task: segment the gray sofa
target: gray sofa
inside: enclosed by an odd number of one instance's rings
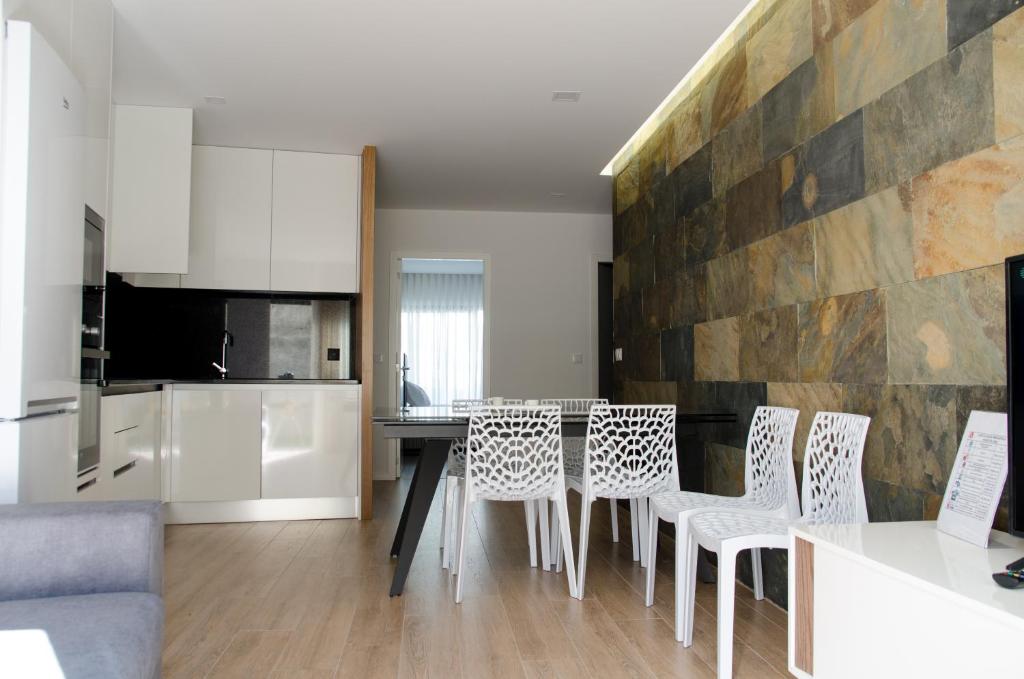
[[[159,676],[163,629],[162,576],[163,548],[163,524],[159,502],[98,502],[0,506],[0,640],[6,630],[42,630],[46,635],[60,669],[66,679],[148,679]],[[0,676],[24,676],[25,666],[4,666],[16,662],[5,653],[0,659]]]

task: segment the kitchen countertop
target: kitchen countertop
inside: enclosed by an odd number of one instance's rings
[[[278,379],[274,378],[260,379],[190,379],[186,380],[164,379],[110,379],[102,389],[102,396],[108,396],[150,392],[162,390],[165,385],[291,385],[359,385],[361,381],[352,379]]]

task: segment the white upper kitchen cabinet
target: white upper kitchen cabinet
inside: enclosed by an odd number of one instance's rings
[[[270,290],[271,232],[271,205],[273,178],[273,151],[267,150],[205,146],[194,146],[192,150],[191,222],[190,227],[188,273],[181,278],[181,287],[196,288],[248,290]]]
[[[327,292],[359,292],[359,204],[360,160],[357,156],[316,153],[274,151],[273,166],[272,238],[270,288],[276,291]]]
[[[164,273],[188,273],[192,142],[192,109],[118,105],[114,107],[112,203],[108,222],[110,251],[108,269],[117,272]]]

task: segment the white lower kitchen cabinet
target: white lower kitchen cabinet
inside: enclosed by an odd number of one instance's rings
[[[358,387],[323,389],[276,389],[263,392],[262,415],[262,498],[353,497],[357,495],[358,479],[357,457],[359,400]]]
[[[284,384],[228,383],[212,384],[174,384],[171,390],[170,500],[166,514],[169,523],[191,523],[338,518],[355,518],[358,514],[359,442],[359,387],[355,385],[288,383]]]
[[[101,450],[99,483],[105,500],[160,500],[160,465],[162,394],[157,391],[140,393],[106,396],[101,400]]]
[[[175,384],[172,401],[171,450],[171,502],[199,502],[253,500],[260,498],[261,394],[259,390],[219,388],[188,388]]]

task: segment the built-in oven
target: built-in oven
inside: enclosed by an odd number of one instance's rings
[[[84,250],[82,300],[82,328],[81,389],[79,411],[79,446],[77,471],[80,476],[98,467],[100,458],[100,414],[101,390],[104,384],[104,363],[110,354],[104,350],[105,277],[104,248],[104,220],[86,205],[84,225]]]

